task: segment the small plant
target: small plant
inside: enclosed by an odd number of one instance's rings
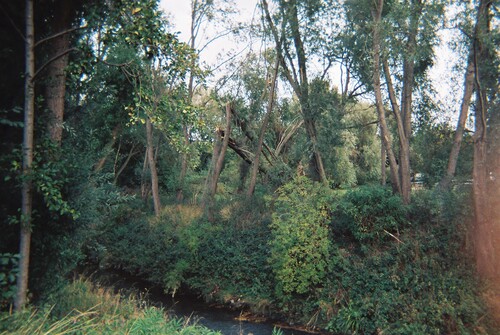
[[[15,295],[16,291],[16,278],[18,270],[18,266],[19,256],[18,254],[5,253],[0,255],[0,310],[4,309],[11,304],[12,300]]]

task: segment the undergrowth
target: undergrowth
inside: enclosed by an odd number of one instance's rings
[[[195,291],[207,300],[224,302],[233,307],[250,309],[255,313],[284,317],[288,321],[341,334],[487,334],[485,310],[480,296],[467,241],[467,220],[471,212],[467,190],[446,193],[424,190],[413,194],[412,205],[406,206],[389,189],[378,186],[364,186],[345,191],[334,190],[303,178],[298,178],[279,188],[274,197],[255,197],[250,202],[245,196],[231,195],[231,199],[221,198],[217,205],[219,209],[214,222],[207,222],[198,206],[191,205],[168,205],[161,216],[153,219],[129,210],[117,215],[115,221],[101,227],[96,241],[102,253],[99,259],[101,266],[119,268],[161,285],[169,294],[185,287]]]
[[[0,315],[0,334],[29,335],[38,335],[87,334],[91,335],[106,334],[117,334],[144,335],[148,334],[177,335],[214,335],[221,334],[193,324],[189,320],[169,318],[164,310],[155,307],[141,306],[140,301],[132,296],[123,298],[107,289],[95,287],[87,280],[79,279],[66,286],[49,298],[46,304],[38,308],[31,308],[15,314],[4,313]]]

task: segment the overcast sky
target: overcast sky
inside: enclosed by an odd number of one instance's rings
[[[169,15],[170,20],[174,27],[174,31],[179,32],[179,39],[184,42],[188,42],[190,36],[191,12],[191,0],[160,0],[160,7]],[[235,40],[225,37],[210,44],[200,55],[201,60],[213,65],[216,61],[218,54],[224,51],[228,51],[232,49],[241,49],[247,47],[244,45],[239,45]],[[260,13],[256,12],[256,7],[258,0],[233,0],[235,9],[240,13],[234,16],[234,20],[248,23],[255,17],[258,21]],[[215,30],[219,27],[213,26],[209,27],[209,34],[215,34]],[[203,42],[203,38],[201,35],[200,42],[201,45]]]
[[[448,110],[447,116],[453,120],[456,118],[456,112],[458,101],[461,97],[461,91],[463,83],[463,76],[454,74],[456,78],[452,78],[452,68],[456,63],[455,55],[452,54],[447,46],[443,45],[437,50],[436,55],[435,65],[431,70],[429,74],[434,86],[438,93],[438,97]],[[173,27],[173,31],[179,32],[179,39],[184,42],[188,42],[190,33],[190,8],[191,0],[160,0],[160,7],[168,14]],[[218,64],[217,55],[225,55],[235,50],[241,50],[248,47],[248,42],[244,43],[240,43],[230,38],[224,37],[212,43],[201,53],[200,57],[202,61],[210,65]],[[260,12],[256,7],[259,0],[233,0],[236,8],[241,13],[233,18],[238,21],[249,23],[253,20],[259,21]],[[447,43],[451,37],[443,35],[443,41]],[[335,82],[335,72],[331,79]],[[208,34],[215,34],[213,30]],[[218,29],[212,26],[210,29]],[[337,83],[332,84],[339,86]]]

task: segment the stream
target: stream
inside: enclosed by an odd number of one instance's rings
[[[220,331],[224,335],[271,335],[274,328],[281,330],[281,334],[286,335],[311,335],[311,333],[292,329],[286,326],[275,325],[272,321],[257,322],[247,321],[239,321],[238,318],[243,312],[226,308],[215,307],[208,304],[196,297],[191,295],[179,295],[173,298],[169,295],[165,294],[161,288],[141,279],[120,271],[108,270],[98,270],[91,273],[92,281],[99,283],[101,285],[111,287],[116,291],[125,293],[130,292],[138,292],[149,303],[155,306],[164,308],[171,316],[185,318],[189,319],[212,330]]]

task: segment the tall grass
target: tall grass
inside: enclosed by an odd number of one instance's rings
[[[190,320],[170,318],[162,309],[145,305],[140,299],[133,297],[124,298],[107,289],[93,286],[88,280],[80,279],[68,285],[49,299],[47,304],[37,309],[31,308],[16,314],[3,313],[0,317],[0,335],[8,334],[23,335],[55,335],[72,334],[76,335],[85,334],[93,335],[102,334],[123,334],[136,335],[157,334],[168,335],[172,334],[187,335],[214,335],[221,334],[193,324]]]

